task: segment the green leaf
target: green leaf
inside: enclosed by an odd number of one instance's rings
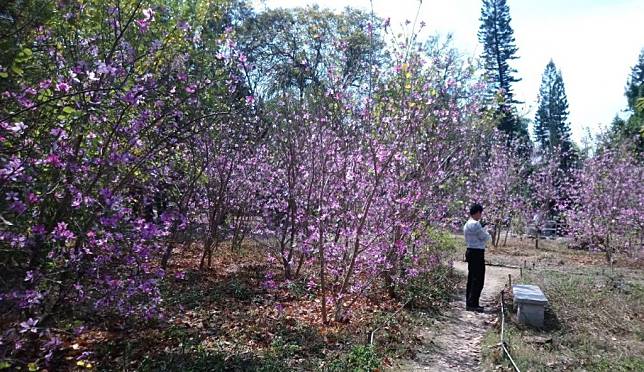
[[[22,53],[25,53],[23,54],[29,57],[31,57],[33,53],[31,49],[27,48],[26,48],[22,50]]]
[[[75,108],[74,110],[72,107],[66,106],[63,108],[63,112],[69,114],[71,114],[75,112]]]
[[[36,363],[33,362],[28,364],[28,370],[32,372],[37,371],[38,369],[38,367]]]
[[[0,72],[0,78],[6,78],[8,77],[8,73],[6,72]]]
[[[636,109],[640,112],[644,112],[644,96],[643,98],[639,98],[636,102]]]
[[[18,65],[14,65],[16,64],[12,65],[11,70],[16,74],[21,76],[24,72],[24,70],[17,66]]]
[[[11,363],[5,360],[6,361],[0,361],[0,370],[7,369],[11,367]]]

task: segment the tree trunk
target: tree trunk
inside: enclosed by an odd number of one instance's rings
[[[304,254],[300,254],[299,260],[298,263],[295,274],[294,273],[294,278],[295,278],[299,277],[299,274],[301,270],[304,260]]]
[[[540,234],[538,230],[538,228],[535,233],[535,249],[538,250],[539,248],[539,238]]]
[[[207,267],[211,269],[212,254],[215,249],[218,248],[220,241],[219,233],[217,228],[214,235],[213,243],[208,252],[208,260]]]
[[[209,247],[211,246],[212,242],[211,238],[209,233],[208,236],[204,239],[202,256],[200,262],[199,269],[203,271],[205,261],[208,254]]]
[[[322,302],[322,323],[327,325],[328,321],[326,311],[326,282],[324,266],[327,264],[324,261],[324,251],[323,244],[320,244],[320,292],[322,292],[321,300]]]
[[[327,312],[326,305],[326,287],[325,268],[324,245],[322,239],[322,232],[320,231],[319,253],[320,267],[320,280],[321,302],[321,310],[322,320],[323,324],[328,324]]]
[[[396,299],[396,295],[395,286],[392,278],[390,273],[388,271],[384,271],[386,272],[383,272],[383,277],[386,289],[387,289],[388,296],[392,299]]]
[[[163,270],[166,270],[174,247],[174,243],[173,242],[169,242],[163,255],[161,262],[161,266]]]
[[[291,275],[292,270],[291,269],[291,265],[287,258],[283,254],[282,256],[282,261],[284,273],[284,276],[286,280],[290,280],[292,277],[292,273]]]

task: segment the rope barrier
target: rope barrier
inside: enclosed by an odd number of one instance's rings
[[[502,349],[505,354],[509,359],[516,372],[520,372],[520,370],[514,361],[509,351],[506,346],[506,343],[504,339],[505,322],[505,318],[504,313],[505,313],[504,300],[504,290],[502,290],[500,295],[501,303],[501,340],[500,344]]]

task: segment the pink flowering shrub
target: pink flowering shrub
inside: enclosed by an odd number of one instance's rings
[[[638,254],[642,246],[643,228],[642,211],[644,207],[644,198],[641,191],[644,178],[644,169],[641,163],[628,152],[621,149],[607,150],[584,162],[583,167],[575,171],[575,182],[570,189],[571,203],[565,214],[569,233],[575,247],[602,251],[606,253],[608,261],[612,263],[613,253],[620,251]]]
[[[224,116],[233,111],[247,109],[242,96],[226,95],[224,99],[214,99],[235,88],[234,66],[227,58],[204,60],[208,48],[225,49],[225,33],[196,40],[189,27],[175,27],[178,22],[172,8],[152,6],[146,2],[126,1],[117,6],[99,1],[54,2],[50,18],[21,34],[22,50],[5,77],[0,78],[0,188],[2,192],[0,241],[4,269],[11,281],[3,283],[0,296],[2,310],[15,315],[12,326],[2,330],[0,357],[16,356],[31,347],[26,341],[49,340],[42,346],[47,353],[60,344],[48,328],[52,314],[122,317],[126,320],[147,319],[158,316],[161,304],[158,283],[165,273],[159,261],[177,234],[191,222],[187,209],[194,204],[188,196],[200,171],[191,162],[198,156],[191,149],[205,142],[198,137],[211,132]],[[194,68],[194,61],[201,61],[200,69]]]
[[[322,321],[346,321],[354,304],[375,286],[383,283],[394,297],[407,280],[436,267],[438,257],[426,250],[431,241],[428,227],[446,225],[453,213],[461,213],[464,193],[459,191],[476,164],[479,140],[492,131],[492,126],[480,113],[479,90],[482,86],[448,46],[434,40],[425,51],[407,54],[407,47],[416,50],[420,45],[394,47],[391,51],[395,63],[392,69],[376,70],[372,86],[345,87],[331,66],[328,78],[332,83],[323,97],[309,97],[302,105],[288,92],[284,92],[270,117],[275,126],[266,145],[266,163],[260,170],[268,187],[259,188],[263,224],[261,241],[269,250],[272,262],[281,264],[285,279],[297,277],[306,268],[309,285],[320,299]],[[276,275],[271,273],[264,283],[274,287]]]

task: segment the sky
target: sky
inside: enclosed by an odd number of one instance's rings
[[[521,80],[514,85],[515,97],[525,103],[518,109],[521,115],[533,119],[541,77],[547,63],[551,58],[562,72],[569,104],[569,118],[574,140],[580,143],[587,127],[594,134],[610,124],[616,113],[625,118],[626,99],[624,95],[626,80],[644,45],[644,0],[508,0],[519,58],[511,62]],[[452,34],[455,46],[468,56],[479,56],[483,47],[478,42],[477,34],[480,23],[481,0],[422,0],[388,0],[372,0],[375,14],[382,18],[391,18],[392,26],[398,25],[407,20],[413,20],[420,4],[419,19],[427,24],[428,33]],[[315,4],[340,11],[346,6],[371,11],[371,0],[254,0],[253,4],[258,11],[266,8],[307,6]]]

